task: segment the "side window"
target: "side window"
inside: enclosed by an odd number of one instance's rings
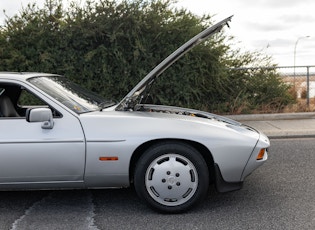
[[[32,107],[41,106],[39,107],[47,106],[47,104],[37,97],[31,93],[26,90],[22,89],[20,95],[20,96],[17,103],[19,107]]]
[[[20,110],[25,111],[29,108],[44,107],[50,108],[52,110],[54,119],[55,118],[59,118],[63,116],[57,111],[53,109],[46,103],[37,96],[30,92],[25,89],[21,89],[20,95],[17,101],[17,104],[20,109]]]
[[[22,86],[17,84],[7,83],[0,83],[0,118],[22,118],[26,116],[26,111],[30,108],[42,107],[51,108],[54,118],[60,118],[63,116],[59,112],[50,106],[38,96],[27,90]]]

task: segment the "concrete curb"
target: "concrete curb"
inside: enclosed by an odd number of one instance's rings
[[[277,132],[273,132],[265,131],[264,134],[267,135],[269,139],[283,139],[300,138],[315,138],[315,132],[303,132],[305,131],[297,132],[283,131]]]
[[[299,113],[284,113],[264,114],[254,114],[234,115],[225,115],[227,116],[224,116],[237,121],[260,121],[279,120],[286,120],[305,119],[315,119],[315,112],[303,112]]]
[[[271,139],[288,138],[315,138],[315,112],[306,112],[304,113],[288,113],[264,114],[260,114],[238,115],[233,115],[225,116],[231,119],[235,120],[261,131],[265,134]]]

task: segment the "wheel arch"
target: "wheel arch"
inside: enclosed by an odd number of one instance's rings
[[[131,183],[133,183],[134,173],[135,168],[137,163],[139,159],[146,150],[152,146],[156,144],[171,142],[184,143],[189,145],[196,149],[202,156],[204,159],[207,165],[209,173],[210,182],[213,183],[215,180],[215,172],[214,161],[211,153],[209,149],[202,144],[201,143],[189,140],[181,139],[154,139],[156,140],[151,140],[144,143],[137,147],[133,153],[130,161],[129,172],[129,179]]]

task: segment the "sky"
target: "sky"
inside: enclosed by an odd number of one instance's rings
[[[196,15],[208,14],[212,15],[214,22],[219,21],[229,16],[234,15],[230,24],[230,29],[225,29],[225,34],[234,37],[235,47],[240,48],[245,51],[257,51],[272,57],[273,63],[283,66],[301,66],[310,65],[315,66],[315,0],[216,0],[178,0],[176,7],[184,7]],[[45,0],[0,0],[0,24],[3,26],[5,18],[4,10],[9,17],[19,13],[19,11],[29,3],[35,2],[39,6],[43,6]],[[64,0],[65,4],[68,1]],[[84,0],[79,1],[84,2]]]

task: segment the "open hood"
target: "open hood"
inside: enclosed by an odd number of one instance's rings
[[[143,96],[142,94],[149,85],[153,83],[156,78],[160,75],[170,66],[186,53],[194,47],[218,32],[226,25],[228,26],[228,22],[231,21],[232,16],[227,18],[206,29],[195,36],[188,41],[176,50],[165,59],[158,65],[138,83],[123,99],[116,108],[116,110],[132,110],[136,104],[140,102]]]

